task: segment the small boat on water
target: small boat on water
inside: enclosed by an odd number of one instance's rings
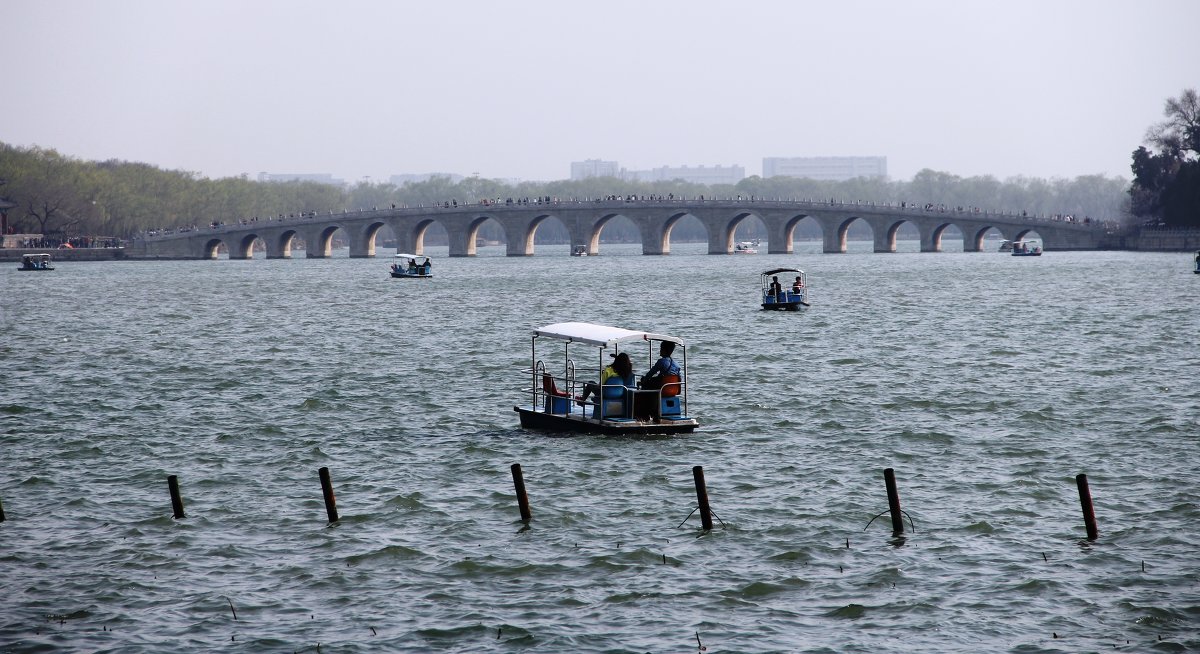
[[[34,253],[32,254],[24,254],[22,257],[21,267],[17,270],[24,271],[52,271],[54,268],[51,263],[51,255],[44,253]]]
[[[404,253],[397,253],[394,257],[394,262],[391,267],[391,277],[396,278],[432,278],[430,258],[419,255]]]
[[[1194,259],[1195,267],[1193,272],[1196,274],[1200,274],[1200,250],[1195,253]]]
[[[734,254],[757,254],[758,252],[759,241],[757,239],[752,241],[744,241],[736,243],[734,250]]]
[[[571,256],[578,257],[584,257],[589,256],[585,245],[575,245],[571,253]]]
[[[801,308],[810,306],[808,299],[808,287],[805,273],[801,270],[793,268],[777,268],[765,271],[760,275],[761,305],[764,310],[784,310],[795,311]],[[779,282],[779,274],[786,274],[790,278],[794,272],[794,279],[789,282]]]
[[[1013,241],[1007,240],[1003,240],[1000,245],[998,251],[1002,253],[1007,252],[1011,252],[1013,249]]]
[[[1013,242],[1012,247],[1011,256],[1042,256],[1042,245],[1040,240],[1033,239],[1026,241],[1022,240]]]
[[[640,435],[690,433],[699,426],[698,420],[688,416],[686,347],[682,339],[674,336],[582,322],[562,322],[533,330],[531,366],[521,372],[527,376],[529,404],[513,407],[523,428],[560,432],[593,433],[609,435]],[[678,366],[679,374],[668,374],[636,382],[632,372],[625,378],[616,373],[620,357],[626,357],[635,369],[650,369],[659,359],[656,354],[667,356]]]

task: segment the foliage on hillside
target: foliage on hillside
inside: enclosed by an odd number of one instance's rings
[[[160,169],[147,164],[114,160],[99,162],[75,159],[51,149],[16,147],[0,143],[0,193],[18,206],[9,210],[8,223],[13,231],[65,236],[92,235],[128,237],[142,231],[314,211],[320,213],[376,207],[428,205],[453,200],[459,203],[490,199],[549,197],[590,199],[615,196],[742,197],[888,202],[939,205],[1044,214],[1067,214],[1117,221],[1126,211],[1128,182],[1123,179],[1090,174],[1070,180],[1016,177],[1001,181],[991,176],[961,177],[948,173],[924,169],[910,181],[864,178],[835,182],[779,177],[764,179],[754,175],[735,185],[708,186],[680,181],[647,183],[605,178],[512,184],[472,176],[453,184],[447,176],[401,186],[363,182],[346,188],[312,182],[258,182],[242,177],[210,179],[193,172]],[[606,238],[638,237],[606,229]],[[676,236],[685,240],[690,237],[682,223]]]

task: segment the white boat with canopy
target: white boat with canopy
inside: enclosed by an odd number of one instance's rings
[[[428,256],[405,253],[396,253],[394,257],[394,262],[391,267],[391,277],[396,278],[432,278],[432,264]]]
[[[552,431],[612,434],[668,434],[693,432],[700,424],[688,415],[686,345],[680,337],[582,322],[561,322],[534,329],[531,342],[531,366],[521,372],[528,376],[528,405],[513,406],[520,417],[522,427]],[[600,384],[610,361],[622,354],[629,357],[635,370],[650,369],[665,349],[679,368],[679,375],[665,375],[652,384],[649,379],[634,383],[632,374],[624,380],[612,374]],[[583,399],[591,385],[596,398]]]

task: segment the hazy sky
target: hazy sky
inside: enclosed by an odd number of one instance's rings
[[[764,156],[886,155],[891,178],[906,179],[925,167],[961,175],[1064,177],[1098,173],[1129,178],[1129,159],[1150,125],[1161,120],[1164,100],[1200,83],[1200,0],[821,1],[480,1],[112,0],[0,0],[1,141],[18,146],[36,145],[88,160],[122,159],[220,177],[249,173],[330,173],[349,181],[386,181],[391,174],[437,172],[532,180],[568,179],[570,162],[599,157],[633,170],[682,165],[742,165],[748,175],[759,174]]]

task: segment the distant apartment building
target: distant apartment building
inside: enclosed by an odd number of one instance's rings
[[[276,174],[264,172],[258,174],[258,182],[276,182],[307,181],[338,186],[345,186],[346,182],[341,179],[334,178],[332,174]]]
[[[745,178],[745,168],[738,165],[706,167],[702,165],[697,167],[686,166],[674,167],[664,166],[648,170],[632,171],[623,171],[622,178],[632,181],[648,182],[667,181],[679,179],[686,182],[709,185],[722,184],[734,185]]]
[[[452,173],[436,172],[431,173],[390,175],[389,182],[396,186],[402,186],[409,183],[415,184],[429,181],[435,177],[449,178],[450,183],[455,184],[466,178],[462,175]]]
[[[764,157],[763,162],[763,178],[781,176],[833,181],[842,181],[860,177],[887,177],[887,164],[886,157],[874,156],[859,157],[849,156],[831,156],[829,157]]]
[[[579,180],[597,177],[620,177],[620,171],[618,162],[614,161],[605,161],[597,159],[590,159],[580,162],[572,162],[570,170],[570,180]]]

